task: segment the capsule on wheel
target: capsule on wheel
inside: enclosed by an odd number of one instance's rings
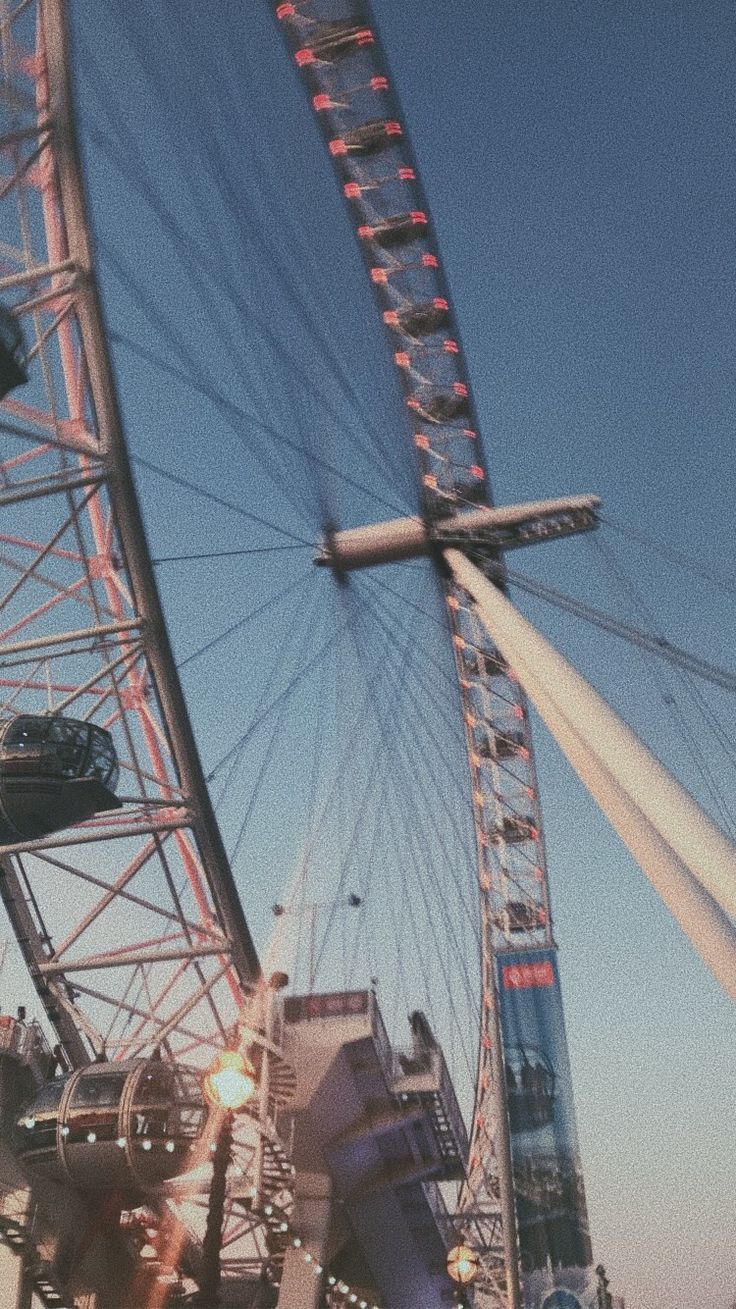
[[[401,125],[396,120],[374,119],[366,122],[337,138],[330,141],[329,146],[330,152],[334,157],[342,155],[352,155],[363,157],[379,153],[393,145],[396,138],[402,135]]]
[[[496,827],[493,834],[493,841],[504,841],[510,844],[522,843],[529,840],[537,840],[538,832],[531,816],[505,815],[500,823]]]
[[[0,726],[0,841],[7,844],[26,839],[35,839],[85,820],[102,811],[121,808],[121,803],[114,794],[119,774],[117,756],[110,733],[95,724],[57,716],[21,715]]]
[[[361,46],[373,43],[374,37],[371,30],[361,18],[353,18],[349,20],[320,24],[315,29],[314,38],[309,45],[297,51],[296,62],[300,67],[307,66],[315,62],[332,63],[344,58],[356,52]]]
[[[407,402],[421,420],[437,425],[449,422],[461,417],[467,416],[469,412],[469,402],[466,395],[454,393],[439,393],[424,401],[420,401],[413,397]]]
[[[410,243],[426,235],[428,224],[427,215],[420,211],[412,211],[404,214],[390,216],[375,224],[358,227],[358,234],[361,239],[368,240],[384,248],[389,248]]]
[[[0,400],[12,390],[28,381],[25,346],[23,332],[19,322],[11,310],[0,303]]]
[[[547,913],[543,906],[534,905],[524,901],[509,900],[506,904],[504,910],[494,916],[494,923],[502,930],[509,933],[529,933],[545,927],[547,923]]]
[[[418,339],[447,327],[449,320],[449,306],[445,299],[438,297],[427,303],[415,305],[403,310],[389,310],[384,313],[383,317],[386,324],[413,339]]]
[[[138,1195],[190,1169],[191,1148],[200,1135],[207,1114],[198,1077],[192,1070],[155,1060],[132,1060],[118,1063],[96,1063],[44,1084],[17,1121],[16,1132],[18,1153],[25,1164],[40,1176],[65,1181],[90,1192],[118,1189]]]

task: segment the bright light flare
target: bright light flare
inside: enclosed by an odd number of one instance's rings
[[[479,1254],[469,1246],[460,1245],[450,1250],[447,1259],[447,1270],[450,1277],[455,1281],[461,1284],[468,1284],[475,1279],[479,1271]]]
[[[215,1058],[205,1077],[203,1086],[205,1097],[209,1104],[217,1108],[236,1111],[243,1107],[253,1095],[257,1086],[255,1070],[249,1059],[234,1051],[224,1051]]]

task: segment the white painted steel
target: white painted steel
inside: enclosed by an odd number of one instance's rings
[[[477,534],[482,541],[483,533],[493,529],[518,525],[528,521],[583,509],[594,510],[601,503],[598,497],[589,495],[551,499],[499,507],[471,510],[453,518],[441,519],[429,528],[425,521],[417,517],[407,517],[332,533],[325,541],[315,560],[316,564],[331,566],[342,572],[428,555],[433,547],[433,535],[446,533]]]
[[[702,958],[724,989],[736,999],[736,927],[727,914],[736,912],[736,848],[618,715],[461,552],[449,549],[444,556],[457,582],[472,595],[481,619],[574,768]]]

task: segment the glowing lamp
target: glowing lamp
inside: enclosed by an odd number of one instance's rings
[[[244,1106],[256,1090],[256,1079],[255,1070],[249,1059],[234,1051],[224,1051],[216,1057],[205,1076],[203,1087],[205,1097],[209,1104],[217,1108],[236,1111]]]
[[[477,1277],[480,1266],[479,1254],[470,1247],[465,1245],[459,1245],[450,1250],[447,1259],[447,1270],[450,1277],[455,1281],[464,1285],[471,1283]]]

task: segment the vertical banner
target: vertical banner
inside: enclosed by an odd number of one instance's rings
[[[496,960],[516,1207],[525,1309],[592,1309],[598,1303],[572,1094],[571,1078],[555,950],[546,948],[499,953]]]

